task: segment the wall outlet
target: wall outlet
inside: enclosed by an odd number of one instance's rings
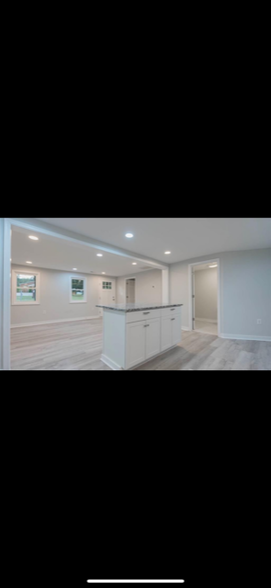
[[[261,322],[261,319],[257,319],[257,324],[261,324],[262,320]]]

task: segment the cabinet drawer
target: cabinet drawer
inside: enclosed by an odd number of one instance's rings
[[[152,310],[138,311],[130,312],[126,313],[126,323],[128,323],[140,321],[155,318],[159,318],[161,315],[161,309],[150,309]]]
[[[170,307],[161,309],[161,317],[165,316],[169,316],[169,315],[173,316],[181,314],[181,306],[177,306],[179,307]]]

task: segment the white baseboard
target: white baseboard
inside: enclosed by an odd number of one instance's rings
[[[11,325],[11,328],[27,327],[34,326],[50,324],[56,323],[69,322],[84,320],[90,320],[94,319],[103,318],[99,315],[95,316],[91,316],[75,318],[70,318],[53,320],[37,322],[17,324]]]
[[[190,331],[191,329],[190,328],[186,326],[182,326],[181,329],[182,330],[186,331]]]
[[[217,324],[217,320],[213,320],[209,319],[201,318],[196,317],[195,320],[202,321],[206,322],[213,323]]]
[[[115,370],[119,370],[123,369],[116,363],[103,354],[102,354],[100,359],[107,365],[112,369]]]
[[[219,335],[221,336],[219,337],[227,339],[246,340],[265,341],[271,341],[271,336],[255,336],[249,335],[229,334],[225,334],[223,333]]]

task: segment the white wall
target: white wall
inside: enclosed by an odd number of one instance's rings
[[[188,264],[199,261],[203,263],[206,259],[219,258],[220,262],[220,297],[221,301],[220,316],[220,326],[221,334],[260,337],[271,337],[271,248],[263,249],[217,253],[211,255],[194,258],[170,266],[170,303],[183,303],[182,311],[183,321],[183,326],[189,327],[188,316]],[[257,324],[257,318],[262,320],[261,325]]]
[[[161,270],[151,270],[133,274],[132,271],[130,275],[117,278],[116,287],[117,303],[126,303],[125,294],[125,279],[131,277],[135,277],[135,303],[149,303],[160,304],[162,300],[162,274]]]
[[[87,303],[70,303],[70,293],[69,288],[70,282],[69,278],[72,272],[67,272],[31,267],[31,269],[36,270],[40,272],[40,305],[11,306],[11,325],[16,325],[29,323],[42,322],[53,320],[60,320],[99,316],[99,310],[95,305],[99,303],[99,285],[102,280],[101,276],[82,274],[87,280]],[[30,271],[25,268],[12,264],[11,269]]]
[[[211,269],[207,269],[195,271],[195,318],[202,319],[217,321],[217,268],[213,268]]]

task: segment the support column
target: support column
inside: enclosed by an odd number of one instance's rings
[[[10,266],[11,244],[10,222],[6,219],[0,217],[0,369],[10,369]]]
[[[162,304],[169,304],[169,268],[162,270]]]

